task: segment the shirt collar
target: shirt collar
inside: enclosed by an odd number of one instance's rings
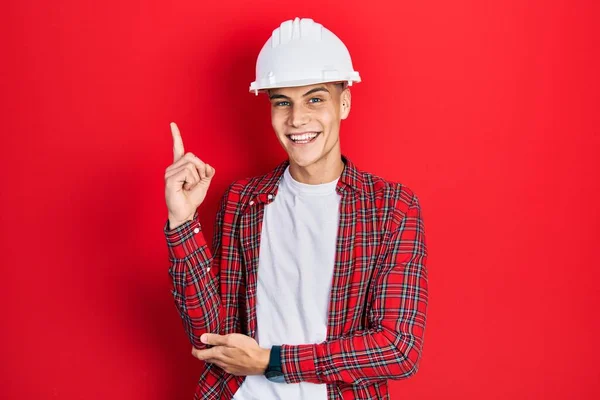
[[[358,170],[352,161],[342,153],[341,158],[345,165],[337,184],[336,189],[339,192],[343,192],[348,188],[359,192],[363,191],[364,185],[362,172]],[[271,172],[261,177],[256,187],[255,194],[275,195],[281,178],[285,170],[289,164],[289,159],[287,159],[281,163]]]

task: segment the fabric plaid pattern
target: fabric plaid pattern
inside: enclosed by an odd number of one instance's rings
[[[387,380],[407,378],[417,372],[422,352],[428,299],[427,254],[423,221],[418,199],[411,189],[400,183],[387,181],[380,177],[358,169],[346,156],[341,155],[345,166],[336,187],[341,199],[335,261],[328,315],[327,339],[319,344],[282,345],[281,353],[282,367],[287,383],[308,382],[327,384],[328,400],[347,399],[389,399]],[[262,222],[266,205],[273,201],[277,193],[279,180],[290,161],[286,160],[265,175],[236,181],[228,187],[219,204],[211,252],[195,212],[194,219],[170,231],[167,219],[164,228],[171,264],[169,271],[173,284],[172,293],[190,343],[201,350],[208,347],[199,340],[202,333],[243,333],[256,339],[256,286]],[[214,364],[204,363],[194,399],[231,399],[246,377],[229,374]]]

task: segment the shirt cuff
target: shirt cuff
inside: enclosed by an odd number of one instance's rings
[[[199,220],[197,211],[196,211],[192,220],[188,221],[174,229],[170,229],[168,218],[163,229],[169,249],[169,255],[171,259],[182,259],[187,257],[201,247],[207,245]]]
[[[286,383],[297,383],[303,381],[317,383],[315,359],[315,344],[288,345],[284,344],[281,347],[281,359],[282,371],[284,375]]]

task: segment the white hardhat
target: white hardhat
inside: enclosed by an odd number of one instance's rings
[[[353,69],[351,58],[348,50],[342,41],[334,34],[320,24],[308,18],[296,19],[282,22],[280,27],[276,28],[259,53],[256,65],[256,80],[250,84],[250,91],[256,94],[261,90],[279,87],[291,87],[308,85],[319,83],[345,81],[350,85],[361,80],[358,72]]]

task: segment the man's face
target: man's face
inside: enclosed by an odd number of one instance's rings
[[[346,118],[350,109],[350,92],[348,88],[344,89],[341,83],[324,83],[298,87],[276,88],[268,91],[271,107],[271,115],[272,125],[281,144],[288,154],[290,161],[302,167],[306,167],[317,162],[329,154],[333,150],[337,150],[336,157],[339,152],[339,135],[340,121]]]

